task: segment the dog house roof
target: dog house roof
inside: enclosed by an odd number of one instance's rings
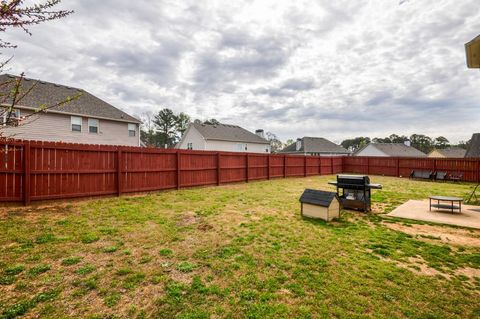
[[[333,199],[337,197],[337,194],[333,192],[323,191],[320,190],[306,189],[300,198],[300,202],[303,203],[309,204],[326,207],[329,207]]]

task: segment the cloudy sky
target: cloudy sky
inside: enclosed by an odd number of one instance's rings
[[[156,1],[138,0],[63,0],[62,7],[76,11],[71,17],[31,28],[33,37],[19,31],[9,31],[5,39],[18,44],[18,48],[8,53],[15,56],[8,73],[26,72],[26,76],[82,88],[134,115],[157,111],[164,107],[188,113],[192,118],[216,118],[223,122],[240,125],[251,130],[259,128],[276,133],[282,140],[304,136],[322,136],[337,141],[356,136],[384,136],[392,133],[403,134],[421,133],[433,136],[444,135],[452,141],[464,140],[480,130],[480,71],[466,69],[464,44],[480,33],[480,5],[478,0],[392,0],[350,1],[312,0],[308,1],[248,0],[243,1],[177,0]]]

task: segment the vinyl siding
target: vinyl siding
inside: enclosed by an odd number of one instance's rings
[[[247,152],[258,153],[270,153],[270,145],[268,144],[250,143],[238,142],[215,140],[205,140],[198,130],[191,126],[185,133],[185,135],[182,140],[176,148],[183,149],[187,149],[188,143],[192,143],[193,149],[194,150],[225,151],[228,152],[240,152],[237,148],[237,143],[247,144]]]
[[[88,117],[82,117],[82,132],[73,132],[71,129],[71,116],[54,113],[43,113],[28,118],[21,126],[2,129],[3,136],[19,139],[50,141],[57,141],[77,143],[118,145],[133,146],[139,146],[139,125],[136,123],[136,137],[130,137],[128,133],[128,123],[108,120],[99,119],[98,134],[93,133],[89,133],[88,124]],[[21,117],[32,113],[30,111],[21,109]]]
[[[205,141],[203,137],[193,126],[191,124],[185,133],[185,135],[182,139],[182,140],[178,146],[179,149],[187,149],[188,147],[188,143],[192,143],[192,149],[195,150],[205,150]]]
[[[237,142],[226,141],[212,140],[206,140],[206,150],[226,151],[229,152],[239,152],[262,153],[270,153],[270,145],[266,144],[251,143]],[[236,148],[238,143],[247,144],[247,151],[240,151]]]

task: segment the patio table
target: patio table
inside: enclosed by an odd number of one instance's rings
[[[432,209],[432,207],[437,209],[438,210],[449,210],[453,213],[456,209],[460,214],[461,212],[461,207],[463,199],[463,198],[456,197],[438,196],[431,196],[429,197],[430,205],[430,212]]]

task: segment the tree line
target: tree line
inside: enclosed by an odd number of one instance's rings
[[[443,136],[433,138],[422,134],[413,134],[409,137],[402,135],[392,134],[383,138],[376,137],[372,139],[369,137],[356,137],[351,139],[347,139],[341,142],[341,145],[345,148],[354,151],[372,142],[375,143],[404,143],[409,140],[411,146],[425,153],[429,153],[434,149],[443,149],[448,147],[455,146],[466,149],[468,148],[470,141],[462,141],[457,144],[452,144],[448,139]]]
[[[141,117],[143,122],[141,132],[141,139],[144,145],[149,147],[168,148],[173,148],[181,139],[187,129],[189,124],[192,120],[190,116],[183,112],[177,113],[168,108],[164,108],[156,114],[146,113]],[[357,137],[342,141],[341,144],[344,148],[354,151],[370,143],[402,143],[409,141],[410,145],[425,153],[431,152],[434,148],[440,149],[452,146],[456,146],[467,149],[470,141],[463,142],[453,145],[445,136],[439,136],[434,138],[421,134],[413,134],[409,136],[392,134],[386,137],[377,137],[373,138],[367,137]],[[266,132],[265,137],[270,143],[272,151],[274,153],[295,142],[292,138],[283,143],[273,132]],[[217,119],[213,118],[204,120],[195,119],[194,122],[213,125],[221,123]]]

